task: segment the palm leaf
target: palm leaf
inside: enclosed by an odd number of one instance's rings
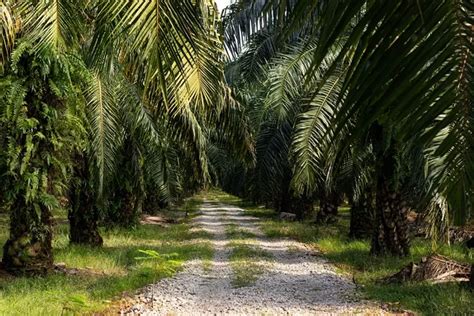
[[[2,69],[4,65],[9,58],[11,52],[13,48],[16,36],[16,20],[11,10],[7,5],[7,3],[2,1],[0,4],[0,35],[1,39],[0,44],[0,69]]]
[[[99,74],[95,73],[90,80],[86,95],[88,103],[87,111],[89,119],[92,151],[96,158],[96,162],[98,173],[98,196],[102,197],[104,185],[105,181],[115,172],[115,164],[118,150],[123,139],[123,130],[120,124],[120,114],[114,89],[108,81],[100,76]]]

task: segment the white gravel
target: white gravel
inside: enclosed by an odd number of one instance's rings
[[[215,249],[215,253],[210,271],[204,271],[202,262],[197,260],[186,263],[184,270],[171,278],[165,279],[142,290],[137,299],[140,303],[123,312],[126,315],[335,315],[346,314],[380,315],[387,313],[375,306],[358,298],[355,286],[349,278],[337,274],[334,268],[326,260],[307,249],[305,245],[291,240],[270,240],[265,238],[258,227],[258,218],[243,215],[243,210],[234,206],[205,202],[201,208],[201,215],[194,219],[196,226],[213,234],[214,238],[212,242]],[[272,255],[271,262],[266,262],[267,270],[253,285],[234,289],[231,284],[232,278],[232,269],[228,260],[231,250],[227,245],[228,241],[225,231],[228,223],[234,223],[257,235],[256,242],[258,246]]]

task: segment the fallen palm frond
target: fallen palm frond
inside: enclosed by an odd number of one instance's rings
[[[431,283],[460,282],[469,281],[471,270],[471,265],[457,262],[441,255],[434,254],[430,256],[422,258],[421,262],[417,263],[411,262],[397,273],[382,280],[382,282],[387,283],[417,282],[427,281]]]

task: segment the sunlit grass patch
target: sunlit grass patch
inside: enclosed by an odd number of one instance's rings
[[[404,266],[410,262],[418,262],[423,257],[435,252],[461,262],[474,263],[474,251],[466,249],[458,245],[445,245],[436,249],[432,249],[431,241],[419,239],[413,240],[410,257],[402,258],[387,256],[381,256],[377,257],[370,255],[370,240],[352,240],[348,238],[349,226],[349,212],[348,208],[342,208],[337,223],[325,226],[316,225],[310,222],[286,222],[268,219],[261,222],[261,227],[268,238],[291,238],[307,244],[321,251],[336,267],[340,272],[353,274],[355,282],[359,285],[367,299],[390,303],[394,307],[411,310],[430,315],[443,315],[452,314],[469,315],[474,314],[474,293],[464,286],[457,284],[444,284],[410,283],[389,285],[380,283],[380,279],[397,272]]]
[[[205,273],[209,273],[211,272],[213,267],[213,263],[212,260],[208,259],[204,259],[203,261],[202,259],[202,268]]]
[[[82,272],[75,275],[54,274],[41,278],[0,278],[0,315],[43,315],[80,314],[106,309],[111,300],[118,298],[123,292],[133,293],[137,289],[172,275],[181,269],[185,261],[195,259],[210,261],[215,253],[210,240],[212,235],[202,230],[192,230],[189,221],[164,227],[156,225],[140,225],[133,229],[115,228],[101,231],[105,244],[101,249],[68,244],[68,224],[62,220],[55,228],[53,247],[54,247],[55,263],[64,262],[67,268],[80,268]],[[137,260],[141,255],[140,250],[152,250],[164,257],[160,260]],[[8,236],[7,218],[3,215],[0,219],[0,243],[4,243]],[[64,215],[59,214],[60,218],[65,219]]]
[[[317,241],[319,229],[314,225],[309,224],[300,222],[290,222],[270,220],[266,220],[261,222],[261,227],[266,236],[272,238],[291,238],[299,241],[308,243],[313,242]]]
[[[218,202],[223,204],[227,204],[238,205],[241,201],[241,199],[235,196],[229,194],[217,188],[213,188],[213,189],[207,191],[203,191],[197,195],[198,198],[207,200],[211,202]]]
[[[226,228],[226,234],[228,238],[233,239],[246,239],[255,238],[256,236],[255,234],[251,232],[246,229],[240,228],[238,225],[234,224],[228,224]]]
[[[237,287],[243,287],[252,285],[257,281],[259,276],[265,272],[268,268],[269,262],[271,255],[267,252],[255,245],[243,242],[235,242],[235,241],[228,244],[232,248],[232,252],[229,258],[233,272],[232,286]]]

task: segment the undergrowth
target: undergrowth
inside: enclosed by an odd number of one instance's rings
[[[220,192],[221,200],[226,200],[245,209],[246,214],[262,218],[261,228],[269,238],[291,238],[304,243],[318,250],[337,267],[339,271],[353,275],[354,280],[366,298],[388,304],[394,310],[408,309],[425,315],[445,315],[449,314],[468,315],[474,315],[474,292],[463,285],[457,284],[431,284],[427,283],[385,284],[378,281],[382,278],[395,273],[410,262],[419,262],[423,256],[427,256],[435,252],[461,262],[474,263],[474,252],[459,245],[442,245],[433,250],[431,240],[416,239],[412,242],[411,253],[409,257],[403,258],[384,256],[375,257],[369,254],[370,246],[370,240],[352,240],[348,238],[350,213],[349,208],[340,208],[338,219],[337,223],[326,226],[318,226],[311,222],[292,222],[280,221],[275,211],[243,201],[236,197]]]
[[[109,230],[101,230],[105,245],[101,248],[68,245],[68,227],[65,214],[54,214],[59,224],[55,226],[54,248],[55,262],[65,263],[67,268],[80,268],[84,271],[75,275],[67,274],[52,274],[46,277],[26,278],[15,278],[5,275],[0,275],[0,315],[46,315],[79,314],[102,310],[108,307],[111,301],[120,297],[123,292],[131,293],[135,290],[162,278],[171,276],[179,270],[184,262],[196,258],[210,260],[213,256],[212,243],[205,241],[211,237],[203,231],[192,231],[188,222],[172,225],[166,228],[156,225],[141,225],[131,230],[116,228]],[[8,218],[4,215],[0,215],[0,243],[4,243],[8,236]],[[152,251],[160,255],[160,260],[137,260],[142,254],[140,250]],[[187,201],[184,209],[193,214],[198,204],[197,200]],[[194,239],[205,240],[197,244]]]

